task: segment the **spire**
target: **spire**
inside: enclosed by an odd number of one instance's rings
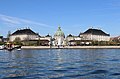
[[[58,31],[61,31],[61,27],[59,25],[58,27]]]

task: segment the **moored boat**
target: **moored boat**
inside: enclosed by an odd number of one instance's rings
[[[0,50],[3,50],[4,49],[4,45],[1,45],[0,48]]]
[[[12,51],[14,49],[14,45],[12,43],[8,42],[6,45],[6,49],[9,51]]]
[[[19,51],[21,51],[21,48],[18,48],[20,49],[16,49]]]

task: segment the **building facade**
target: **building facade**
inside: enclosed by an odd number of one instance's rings
[[[38,40],[40,36],[38,36],[40,35],[34,32],[30,29],[20,29],[22,30],[18,30],[11,34],[9,38],[9,41],[13,42],[14,41],[18,38],[21,40],[19,41],[30,40]]]
[[[41,36],[37,33],[36,33],[30,29],[20,29],[22,30],[18,30],[13,33],[9,36],[9,41],[12,42],[16,42],[17,41],[23,44],[24,45],[33,45],[44,46],[48,46],[52,43],[50,42],[51,40],[51,36],[49,35],[45,36]]]
[[[99,29],[93,29],[91,28],[89,29],[83,33],[80,33],[79,37],[83,38],[82,39],[82,40],[86,40],[99,41],[109,41],[110,39],[110,34],[108,34]]]
[[[40,45],[46,46],[48,46],[52,45],[52,36],[50,36],[49,34],[45,36],[41,36],[39,39],[40,43]]]
[[[61,29],[61,27],[58,27],[58,29],[54,35],[53,39],[54,37],[53,45],[56,46],[61,46],[65,45],[65,37],[64,33]]]
[[[80,35],[76,36],[69,34],[65,39],[65,35],[64,33],[61,29],[61,27],[58,27],[57,31],[56,32],[53,37],[53,39],[49,34],[45,36],[41,36],[37,33],[36,33],[30,29],[24,29],[18,30],[13,33],[9,36],[9,41],[12,42],[13,42],[19,38],[19,41],[24,42],[24,41],[29,43],[30,40],[32,43],[37,43],[37,45],[48,46],[53,46],[51,45],[56,46],[63,46],[68,45],[68,46],[72,45],[70,46],[74,45],[72,46],[81,45],[90,45],[94,43],[92,42],[101,41],[110,41],[110,34],[108,34],[103,31],[99,29],[95,29],[91,28],[84,32],[79,34]]]
[[[69,46],[73,46],[77,45],[77,41],[81,41],[81,38],[77,36],[72,36],[74,35],[69,34],[66,38],[67,45]]]
[[[118,37],[111,37],[110,40],[111,41],[115,42],[120,43],[120,36],[116,36]]]

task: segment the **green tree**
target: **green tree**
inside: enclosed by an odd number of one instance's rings
[[[12,32],[8,31],[7,37],[9,41],[9,38],[11,34],[11,33]]]
[[[18,37],[16,37],[14,41],[14,44],[17,45],[21,45],[21,39]]]

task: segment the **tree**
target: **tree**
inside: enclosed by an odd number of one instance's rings
[[[7,38],[9,38],[11,34],[11,31],[8,31]]]
[[[16,37],[14,41],[14,44],[19,45],[21,45],[21,41],[20,37]]]

